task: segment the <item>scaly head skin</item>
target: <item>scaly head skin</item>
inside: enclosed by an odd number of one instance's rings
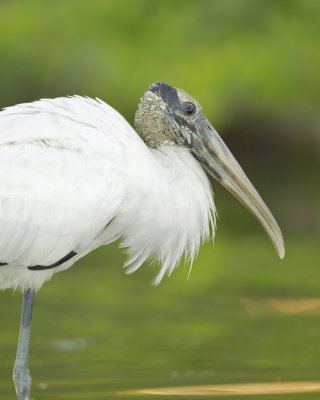
[[[188,148],[204,169],[241,202],[254,216],[264,229],[271,240],[280,258],[284,258],[285,252],[284,243],[281,231],[273,216],[221,138],[204,115],[198,102],[183,91],[170,86],[166,83],[158,82],[149,87],[140,102],[135,118],[135,129],[147,145],[154,148],[164,145],[182,146]]]

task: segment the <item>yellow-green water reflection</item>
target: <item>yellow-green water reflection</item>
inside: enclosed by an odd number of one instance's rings
[[[155,270],[147,266],[133,276],[125,276],[120,266],[124,258],[114,247],[101,249],[74,266],[71,270],[58,275],[38,293],[34,315],[30,365],[33,378],[33,399],[50,399],[159,398],[157,394],[127,393],[133,391],[151,388],[251,383],[318,381],[320,374],[320,352],[318,344],[320,328],[320,315],[316,312],[306,312],[306,306],[301,306],[309,298],[317,303],[320,290],[319,269],[317,264],[318,246],[316,241],[292,239],[287,242],[287,259],[279,262],[266,239],[250,237],[236,238],[221,236],[217,238],[214,249],[210,243],[203,247],[189,280],[183,266],[157,288],[150,285]],[[18,332],[21,296],[8,291],[1,294],[0,310],[1,320],[0,343],[0,399],[15,399],[11,375]],[[319,393],[282,395],[284,399],[319,399]],[[280,399],[281,395],[267,394],[263,396],[252,394],[247,396],[243,393],[242,398]],[[187,393],[184,398],[194,398],[197,394]],[[248,300],[254,309],[252,313],[248,308]],[[293,307],[295,312],[285,312]]]

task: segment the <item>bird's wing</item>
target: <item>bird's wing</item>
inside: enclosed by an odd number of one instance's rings
[[[51,101],[48,100],[9,108],[0,113],[0,263],[25,266],[50,266],[75,253],[85,252],[90,245],[116,215],[125,195],[126,185],[122,159],[121,139],[126,132],[114,132],[118,130],[130,131],[129,126],[112,108],[91,99],[79,98],[64,98]]]

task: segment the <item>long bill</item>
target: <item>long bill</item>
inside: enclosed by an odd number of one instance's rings
[[[281,260],[285,254],[284,240],[280,229],[275,219],[262,199],[240,166],[218,134],[207,120],[204,117],[198,126],[198,130],[193,137],[193,141],[191,145],[191,149],[195,157],[199,160],[203,167],[243,205],[250,211],[263,228],[271,240]]]

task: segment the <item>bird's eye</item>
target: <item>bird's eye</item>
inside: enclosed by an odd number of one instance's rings
[[[190,116],[195,114],[196,110],[196,108],[194,104],[190,102],[186,102],[184,103],[183,104],[183,109],[185,113],[186,114]]]

